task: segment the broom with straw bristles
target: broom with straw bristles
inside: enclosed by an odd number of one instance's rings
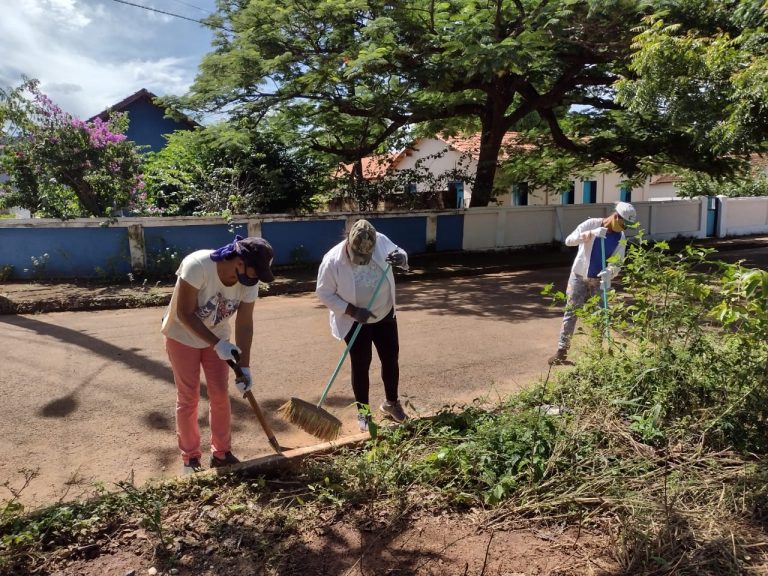
[[[297,398],[292,398],[281,406],[278,411],[283,419],[299,427],[306,432],[318,438],[328,441],[335,439],[339,434],[342,424],[340,420],[321,407],[362,327],[363,323],[358,323],[347,345],[327,383],[318,403],[314,404]],[[370,311],[374,303],[380,289],[391,267],[388,263],[378,281],[367,307]]]

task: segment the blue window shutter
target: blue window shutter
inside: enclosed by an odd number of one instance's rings
[[[627,187],[621,187],[620,190],[620,201],[627,202],[631,202],[631,188]]]
[[[587,204],[592,204],[596,203],[597,181],[583,181],[582,186],[582,203]]]
[[[562,204],[565,205],[570,204],[574,204],[575,196],[575,187],[573,182],[568,189],[562,192]]]

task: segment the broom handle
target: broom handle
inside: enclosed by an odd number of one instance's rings
[[[363,324],[358,322],[350,340],[346,347],[326,385],[317,406],[319,409],[324,401],[343,364],[361,329]],[[387,263],[387,265],[384,269],[382,274],[378,281],[367,307],[370,310],[374,303],[380,289],[391,267],[391,263]]]
[[[606,338],[610,339],[610,322],[608,314],[608,309],[607,290],[603,284],[602,294],[603,298],[603,304],[606,324],[605,329],[605,334]],[[601,249],[601,257],[602,269],[606,271],[605,238],[601,237],[600,239]]]

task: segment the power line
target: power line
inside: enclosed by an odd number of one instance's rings
[[[198,6],[184,2],[181,0],[171,0],[177,3],[200,11],[206,14],[211,14],[208,10],[201,8]]]
[[[212,25],[201,20],[173,13],[150,7],[130,2],[126,0],[112,0],[115,2],[131,6],[149,11],[158,13],[194,22],[212,28],[218,28],[229,32],[233,31],[223,26]]]

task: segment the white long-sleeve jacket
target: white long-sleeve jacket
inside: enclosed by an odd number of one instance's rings
[[[333,336],[338,339],[343,339],[354,324],[354,320],[345,313],[348,303],[356,303],[356,291],[351,262],[345,248],[346,239],[335,246],[325,254],[319,268],[316,286],[316,293],[319,298],[330,310],[330,325]],[[375,248],[371,259],[383,269],[387,266],[386,259],[387,255],[396,250],[406,255],[406,264],[403,268],[407,269],[407,253],[390,240],[387,236],[377,232]],[[393,273],[391,269],[386,273],[393,306],[395,306],[395,283]]]
[[[591,237],[585,241],[582,236],[584,232],[602,227],[603,218],[590,218],[581,223],[565,240],[566,246],[578,246],[578,251],[572,266],[572,273],[587,279],[592,248],[596,245],[595,238]],[[613,256],[618,255],[618,263],[622,262],[625,254],[626,244],[624,233],[622,231],[620,241],[611,255],[606,254],[606,261]],[[607,267],[610,272],[612,277],[616,277],[620,273],[621,267],[615,263],[608,263]],[[599,244],[596,249],[600,249]]]

